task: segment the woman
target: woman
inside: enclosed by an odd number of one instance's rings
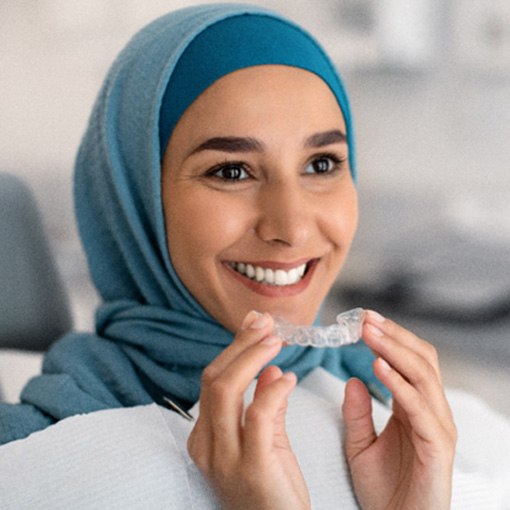
[[[282,340],[272,334],[272,316],[279,315],[295,323],[312,324],[349,251],[357,223],[353,132],[347,98],[342,84],[320,46],[300,28],[274,14],[250,6],[212,5],[178,11],[151,24],[134,38],[113,65],[97,100],[77,159],[75,181],[77,217],[93,279],[104,301],[97,313],[96,334],[71,334],[55,344],[44,360],[43,375],[31,381],[23,391],[21,406],[0,405],[1,442],[10,442],[72,415],[163,401],[169,397],[179,407],[188,409],[199,399],[201,410],[188,442],[190,454],[225,508],[310,508],[309,492],[285,430],[286,405],[297,381],[320,366],[341,379],[348,379],[343,407],[346,452],[356,496],[362,508],[449,508],[456,432],[442,386],[436,354],[430,345],[376,312],[369,312],[363,330],[364,344],[345,349],[308,349],[282,346]],[[370,388],[373,395],[393,394],[393,413],[382,433],[376,434],[371,415]],[[259,373],[253,401],[245,406],[242,396]]]

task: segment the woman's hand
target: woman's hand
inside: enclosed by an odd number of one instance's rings
[[[359,380],[353,379],[347,385],[343,411],[346,433],[345,441],[346,453],[352,476],[355,492],[361,507],[366,510],[381,509],[445,510],[450,508],[452,473],[456,439],[456,430],[450,409],[444,394],[436,351],[432,346],[390,320],[385,319],[375,312],[369,312],[363,328],[363,337],[368,346],[379,356],[374,365],[375,373],[393,394],[393,413],[383,432],[378,437],[374,430],[370,397],[366,388]]]
[[[250,312],[232,344],[221,353],[204,371],[200,402],[200,414],[188,441],[188,449],[191,457],[214,489],[226,509],[310,509],[310,502],[306,485],[286,434],[285,421],[288,397],[297,382],[294,373],[282,374],[281,370],[274,366],[267,367],[259,377],[253,401],[245,410],[243,394],[262,368],[276,356],[282,347],[282,340],[271,335],[273,323],[269,315]]]

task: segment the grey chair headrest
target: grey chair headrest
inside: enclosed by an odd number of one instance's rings
[[[43,225],[35,199],[29,187],[18,178],[6,173],[0,173],[0,347],[44,351],[57,338],[71,329],[72,323],[68,299],[57,269]]]

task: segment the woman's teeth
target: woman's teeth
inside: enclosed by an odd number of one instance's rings
[[[287,271],[280,269],[273,270],[264,268],[250,264],[240,263],[234,263],[230,265],[238,272],[260,283],[278,286],[283,286],[292,285],[300,281],[306,270],[306,263]]]

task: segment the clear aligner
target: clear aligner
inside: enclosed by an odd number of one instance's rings
[[[296,326],[291,324],[280,318],[274,318],[274,333],[282,338],[287,344],[292,345],[319,347],[337,347],[355,343],[361,338],[361,333],[365,312],[362,308],[357,308],[341,313],[336,316],[336,323],[328,326]]]

